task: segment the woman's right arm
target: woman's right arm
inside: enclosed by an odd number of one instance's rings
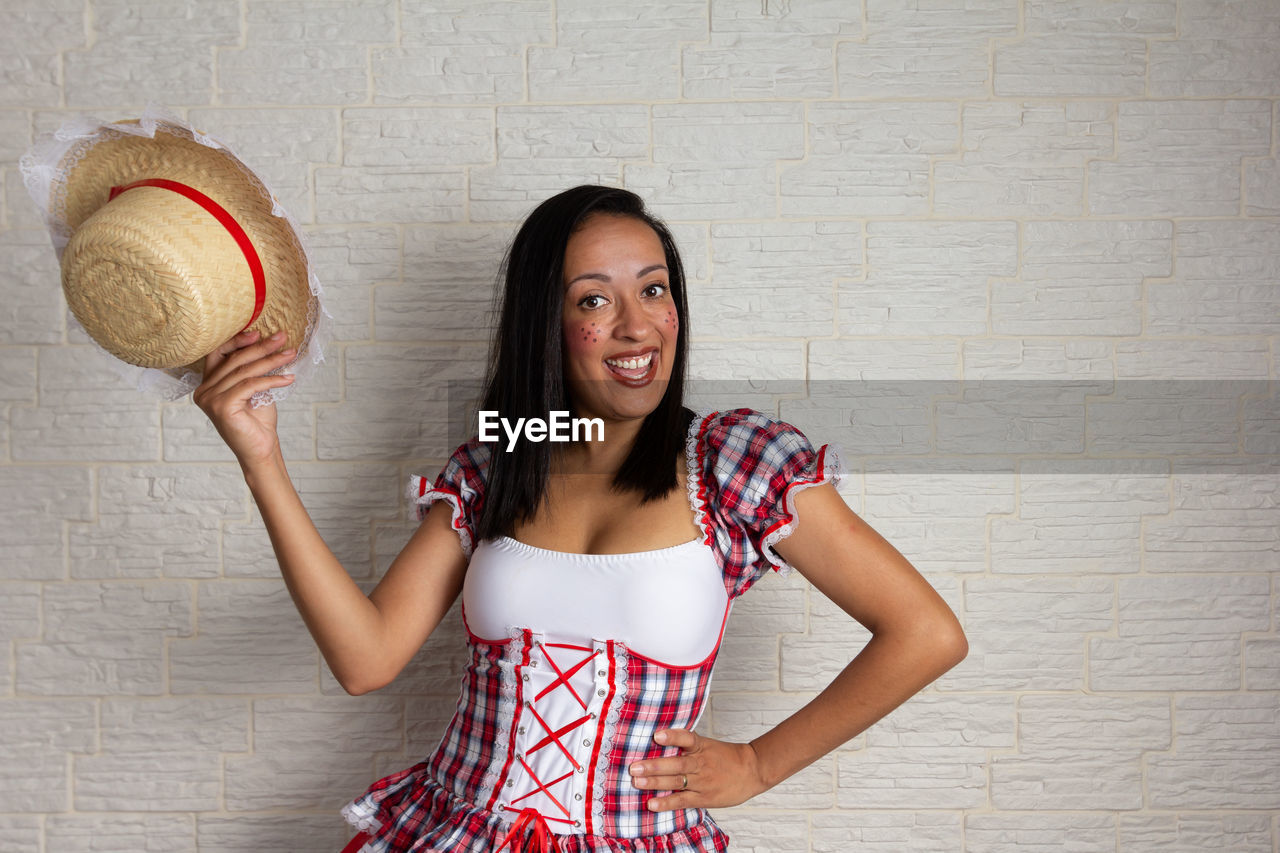
[[[373,591],[366,597],[326,545],[304,507],[288,475],[275,431],[276,416],[274,404],[252,409],[248,400],[256,391],[288,384],[293,377],[264,375],[292,359],[283,339],[258,340],[255,333],[239,335],[206,358],[205,379],[193,395],[237,457],[266,527],[287,586],[299,612],[339,683],[353,695],[378,689],[393,680],[423,644],[460,593],[466,562],[459,539],[451,527],[451,508],[443,504],[434,506]]]

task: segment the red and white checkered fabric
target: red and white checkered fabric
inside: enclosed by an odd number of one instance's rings
[[[677,752],[657,746],[652,735],[662,728],[693,728],[704,707],[716,654],[693,666],[672,667],[629,651],[617,638],[547,639],[520,625],[501,643],[469,637],[470,657],[455,715],[436,751],[422,763],[382,779],[342,810],[350,823],[370,834],[361,853],[489,853],[499,848],[543,850],[543,841],[523,846],[523,827],[532,817],[564,853],[703,853],[727,850],[728,838],[701,808],[653,813],[644,806],[653,794],[633,787],[627,768],[635,761]],[[742,409],[694,418],[687,447],[689,497],[707,545],[716,556],[730,598],[740,595],[770,568],[788,568],[770,546],[791,532],[796,522],[792,498],[799,489],[839,479],[839,461],[827,446],[816,452],[799,430],[753,411]],[[469,556],[475,544],[474,522],[483,508],[485,473],[491,447],[474,439],[458,449],[433,486],[414,477],[409,490],[422,518],[433,501],[445,500],[453,507],[453,523]],[[707,619],[722,620],[724,613],[707,613]]]

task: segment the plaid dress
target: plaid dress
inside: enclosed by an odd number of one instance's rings
[[[634,788],[627,769],[634,761],[679,753],[655,744],[652,735],[661,728],[693,728],[703,710],[718,647],[703,661],[693,666],[668,666],[631,651],[618,638],[592,638],[581,643],[545,643],[527,626],[511,626],[510,637],[500,643],[469,636],[469,659],[456,712],[438,748],[421,763],[379,780],[342,810],[348,821],[363,832],[348,849],[362,853],[489,853],[500,849],[586,853],[705,853],[728,850],[728,838],[702,809],[651,812],[644,806],[653,793]],[[770,547],[796,527],[793,496],[802,489],[840,478],[840,463],[829,446],[815,451],[802,432],[747,408],[693,418],[686,447],[689,498],[705,545],[713,553],[730,600],[742,594],[770,569],[790,569]],[[568,686],[572,669],[583,696],[579,735],[586,733],[590,760],[574,761],[577,809],[552,786],[563,780],[538,780],[538,796],[517,797],[530,769],[515,741],[537,722],[548,734],[537,746],[561,746],[557,727],[538,717],[529,675],[550,675],[552,668],[561,675],[541,691]],[[475,547],[475,520],[483,509],[486,471],[491,446],[474,439],[458,448],[434,484],[412,477],[409,492],[421,519],[434,501],[445,500],[453,510],[453,525],[469,558]],[[708,613],[708,619],[721,620],[725,614]]]

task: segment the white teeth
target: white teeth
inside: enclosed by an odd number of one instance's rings
[[[634,370],[648,367],[652,360],[653,353],[650,353],[645,356],[625,359],[606,359],[606,363],[614,367],[625,370]]]

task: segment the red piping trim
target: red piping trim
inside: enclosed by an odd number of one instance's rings
[[[715,645],[709,654],[702,660],[696,663],[687,665],[673,665],[638,653],[628,646],[628,655],[667,669],[677,671],[686,671],[701,668],[714,659],[718,653],[723,637],[732,603],[732,599],[729,599],[726,604],[721,626]]]
[[[589,799],[585,809],[585,832],[589,835],[595,834],[593,823],[593,807],[596,770],[608,712],[616,691],[615,675],[616,669],[615,642],[611,640],[606,643],[606,651],[609,662],[608,675],[608,692],[601,707],[594,745],[588,769],[587,794]]]
[[[726,602],[725,610],[716,643],[710,653],[697,663],[685,665],[677,665],[665,662],[655,658],[638,653],[629,647],[628,656],[636,657],[647,662],[670,670],[683,671],[700,668],[712,660],[717,655],[722,642],[732,604],[732,598]],[[469,637],[473,643],[480,645],[500,646],[510,642],[510,638],[504,639],[489,639],[481,637],[473,632],[467,619],[465,601],[461,609],[462,621]],[[590,647],[546,643],[545,646],[572,649],[582,651],[590,651]]]
[[[461,608],[463,623],[469,637],[475,644],[497,646],[504,645],[510,642],[510,638],[499,640],[491,640],[480,637],[473,632],[470,627],[466,615],[466,606],[464,601]]]

